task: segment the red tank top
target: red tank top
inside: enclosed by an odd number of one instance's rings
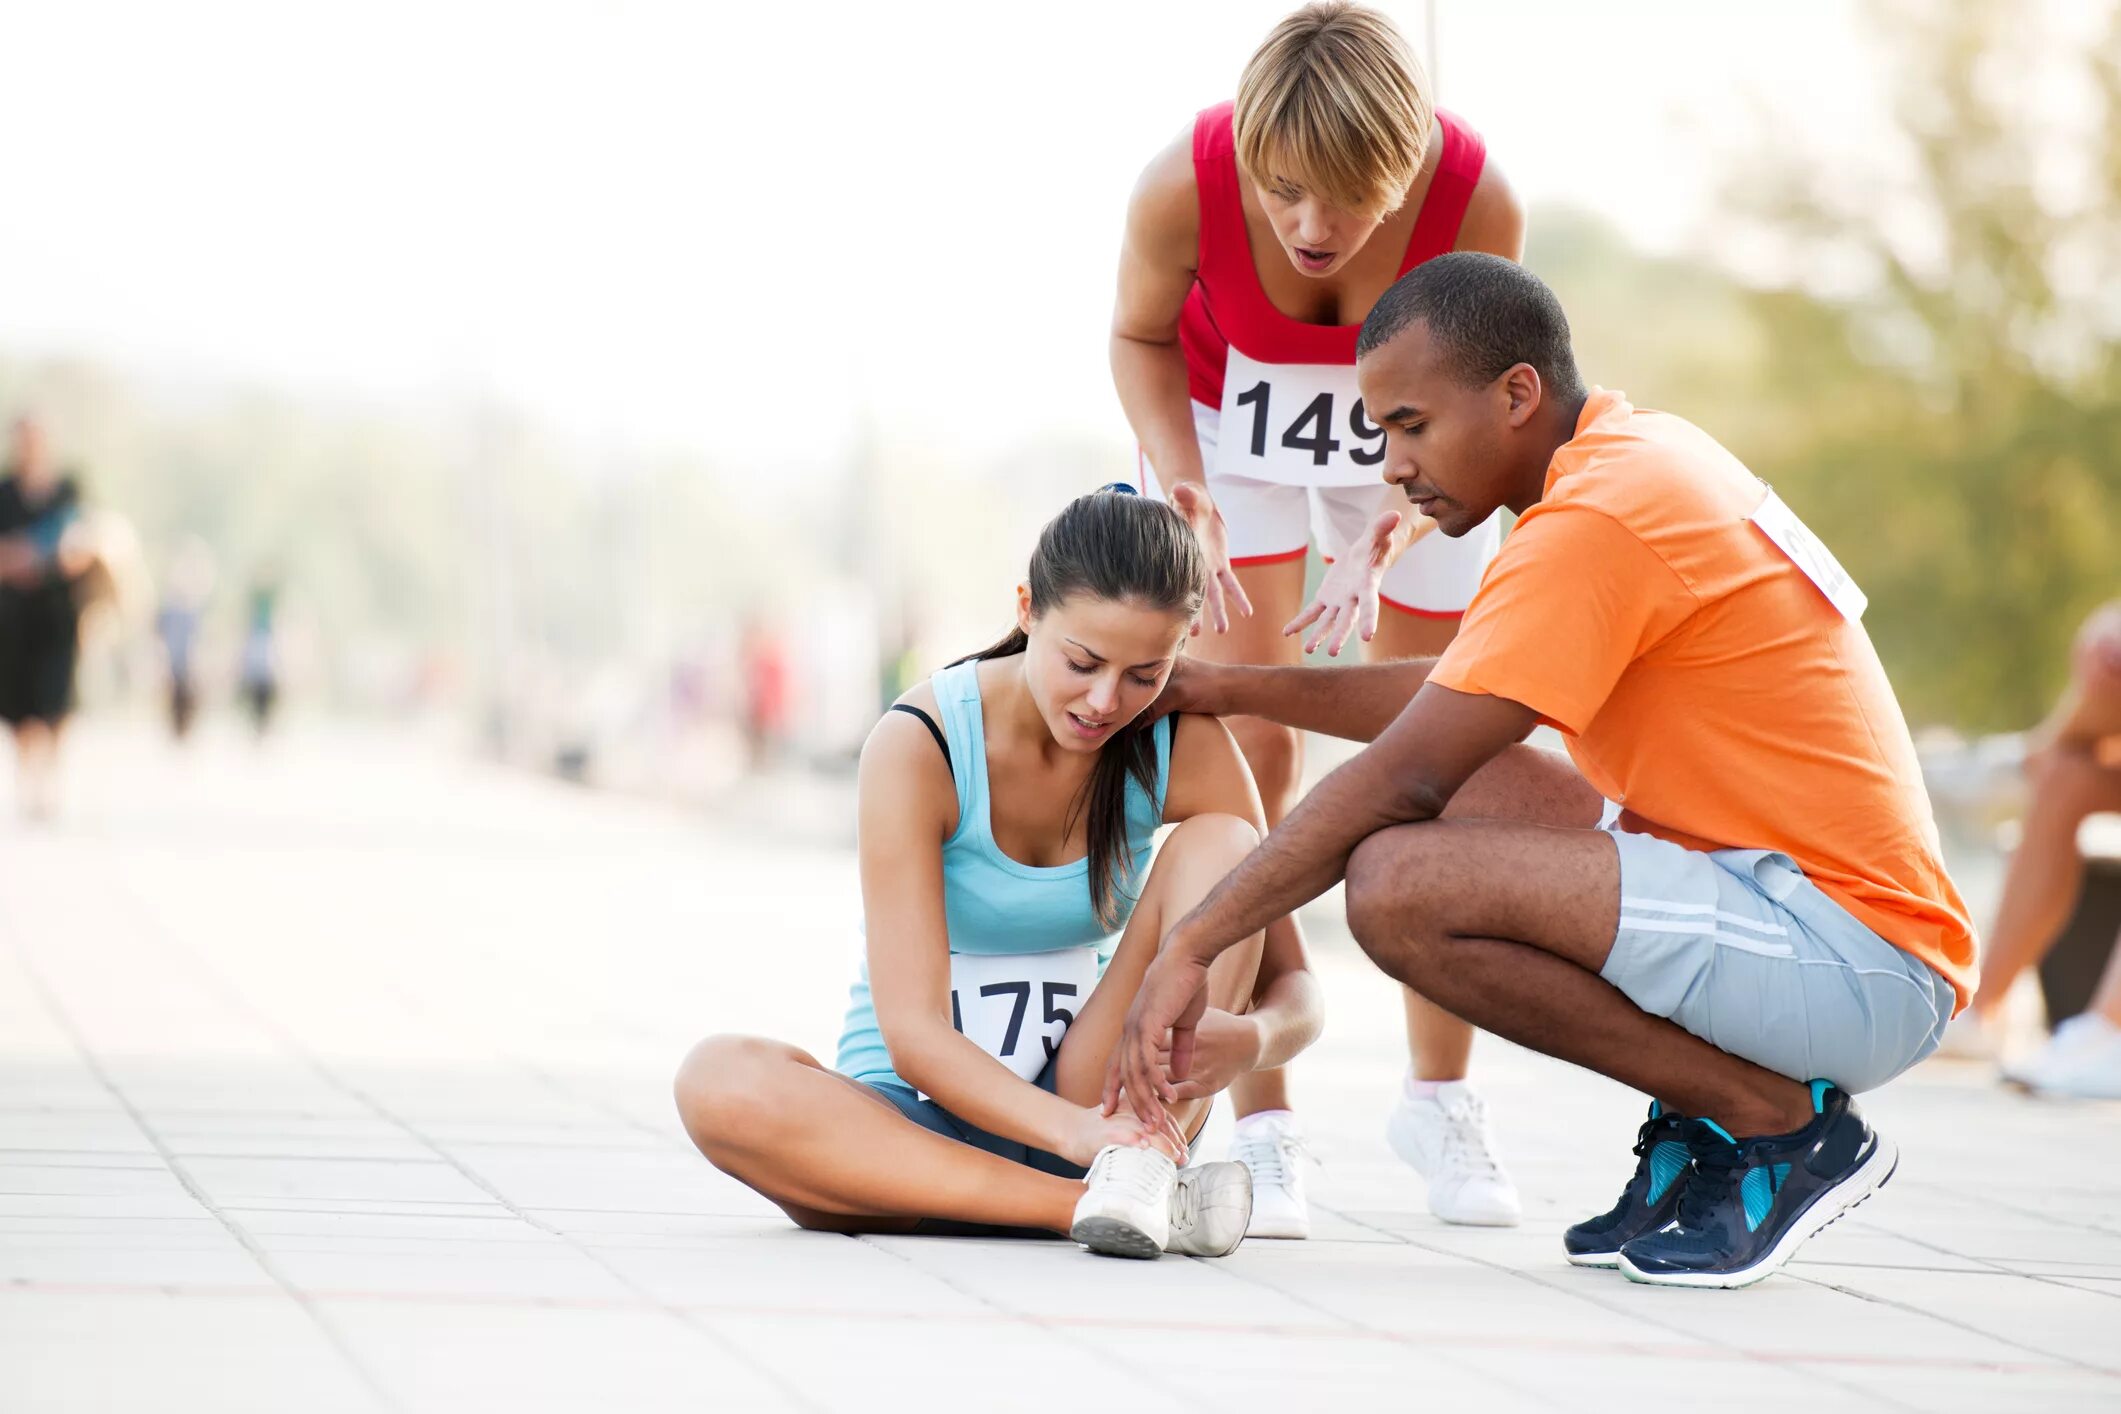
[[[1261,363],[1353,365],[1359,325],[1311,325],[1285,315],[1274,307],[1259,284],[1241,202],[1240,175],[1234,154],[1233,103],[1227,101],[1197,115],[1193,147],[1199,207],[1200,235],[1196,281],[1183,309],[1180,330],[1193,400],[1214,409],[1221,407],[1227,350],[1232,345]],[[1438,109],[1443,142],[1439,162],[1417,217],[1399,273],[1452,249],[1485,160],[1485,143],[1469,125]]]

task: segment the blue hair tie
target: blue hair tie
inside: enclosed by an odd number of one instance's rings
[[[1099,492],[1116,492],[1130,494],[1139,494],[1138,488],[1133,484],[1122,481],[1115,481],[1098,488]]]

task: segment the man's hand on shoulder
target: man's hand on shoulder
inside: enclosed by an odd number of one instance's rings
[[[1228,671],[1226,666],[1181,654],[1176,660],[1161,692],[1148,709],[1147,720],[1153,722],[1165,716],[1180,712],[1220,716],[1229,712],[1223,698]]]

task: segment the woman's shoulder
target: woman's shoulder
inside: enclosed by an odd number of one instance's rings
[[[1159,252],[1184,253],[1189,262],[1199,231],[1198,184],[1195,170],[1193,124],[1189,123],[1148,161],[1137,180],[1130,202],[1136,232],[1150,236]]]
[[[948,738],[931,679],[914,685],[883,712],[865,741],[860,754],[857,787],[864,813],[887,806],[895,816],[932,819],[948,833],[956,823],[957,793],[947,742]]]
[[[1256,791],[1247,765],[1230,729],[1218,717],[1183,712],[1169,718],[1172,734],[1166,779],[1163,818],[1169,824],[1199,813],[1218,811],[1245,814],[1248,818],[1258,810]]]

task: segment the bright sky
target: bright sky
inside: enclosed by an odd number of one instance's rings
[[[835,460],[866,408],[879,425],[967,458],[1052,432],[1124,438],[1104,359],[1111,286],[1124,201],[1140,166],[1200,108],[1229,95],[1244,60],[1292,0],[1083,0],[1070,4],[470,4],[106,3],[0,0],[8,216],[0,222],[0,349],[81,354],[153,375],[231,379],[372,399],[494,394],[578,435],[699,448],[736,471],[794,469]],[[1693,241],[1748,96],[1791,135],[1828,147],[1882,131],[1875,88],[1849,0],[1740,4],[1436,0],[1441,98],[1476,124],[1527,200],[1593,207],[1646,245],[1670,249]],[[1385,5],[1425,50],[1423,0]]]

